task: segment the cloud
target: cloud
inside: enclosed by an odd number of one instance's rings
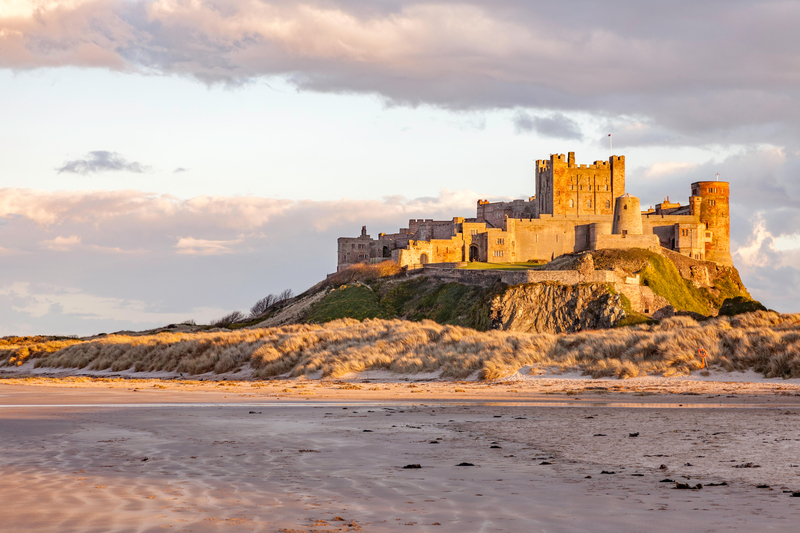
[[[126,323],[133,325],[164,325],[171,322],[179,322],[188,318],[187,313],[168,313],[149,311],[147,303],[143,301],[94,295],[74,287],[64,287],[48,284],[15,283],[0,287],[0,298],[4,297],[13,302],[12,308],[19,313],[24,314],[32,318],[41,318],[51,315],[75,316],[90,322],[106,321]],[[186,311],[192,315],[207,321],[223,313],[225,309],[200,307]]]
[[[178,167],[173,170],[173,173],[181,173],[186,172],[189,170],[187,169],[182,167]]]
[[[229,254],[234,252],[234,246],[241,243],[243,239],[227,240],[217,240],[197,239],[190,237],[180,237],[175,246],[177,253],[189,255],[210,255]]]
[[[205,322],[234,309],[246,310],[261,297],[290,287],[300,293],[336,269],[336,238],[348,235],[357,236],[365,223],[372,235],[406,226],[409,218],[449,219],[456,215],[471,216],[477,198],[486,196],[468,191],[443,191],[437,196],[411,199],[398,196],[369,200],[294,201],[250,196],[201,196],[185,199],[139,191],[39,191],[27,189],[0,189],[0,212],[3,246],[14,253],[3,253],[3,278],[0,282],[0,334],[33,333],[62,333],[85,334],[126,329],[142,329],[190,318]]]
[[[81,238],[75,235],[68,237],[57,236],[53,239],[42,241],[41,244],[47,249],[59,251],[68,251],[76,246],[81,244]]]
[[[70,173],[84,175],[92,173],[115,171],[124,171],[128,172],[141,173],[149,171],[150,167],[141,164],[137,162],[130,162],[125,159],[116,152],[102,151],[93,151],[88,153],[84,159],[79,159],[65,162],[62,166],[56,169],[59,174],[64,173]]]
[[[599,3],[576,0],[543,4],[505,0],[402,0],[378,3],[365,0],[89,0],[6,0],[0,14],[0,66],[14,70],[66,65],[193,77],[206,83],[244,84],[261,77],[280,76],[302,90],[377,95],[394,105],[433,105],[455,110],[528,109],[589,112],[619,120],[620,124],[648,123],[646,130],[633,130],[631,143],[703,143],[796,142],[800,136],[798,96],[800,92],[800,49],[794,45],[800,20],[800,4],[789,2],[678,1],[667,13],[659,4],[622,0]]]
[[[661,162],[656,162],[644,171],[643,177],[649,179],[657,179],[674,174],[684,172],[696,168],[697,164],[688,162],[672,161],[665,161]]]
[[[579,124],[562,113],[554,113],[547,117],[531,116],[525,112],[519,111],[513,118],[514,125],[517,133],[530,132],[534,131],[542,136],[556,138],[572,140],[582,140],[583,138]]]

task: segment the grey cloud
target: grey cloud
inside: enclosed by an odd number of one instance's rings
[[[520,111],[515,114],[513,120],[515,127],[517,133],[530,132],[534,131],[542,136],[556,138],[571,140],[582,140],[583,136],[579,124],[562,113],[554,113],[546,117],[532,116],[524,112]]]
[[[433,105],[455,110],[514,109],[524,108],[565,112],[580,111],[608,117],[639,117],[651,126],[646,135],[631,135],[632,143],[651,144],[773,143],[782,145],[800,142],[800,49],[796,44],[796,28],[800,26],[800,3],[732,0],[684,1],[661,4],[634,0],[539,2],[504,0],[422,1],[308,0],[304,2],[223,0],[170,4],[170,10],[151,0],[98,1],[50,10],[44,8],[14,21],[0,55],[0,66],[18,69],[60,65],[73,65],[191,76],[207,83],[243,84],[263,76],[283,76],[300,89],[327,92],[375,94],[396,105]]]
[[[648,178],[644,168],[629,168],[625,186],[629,192],[641,197],[643,204],[651,205],[660,201],[667,195],[686,204],[688,200],[690,182],[716,179],[716,173],[720,174],[719,179],[731,183],[731,205],[742,220],[750,220],[759,212],[767,223],[767,229],[775,236],[797,233],[800,228],[800,200],[800,154],[786,150],[770,149],[751,149],[731,156],[721,161],[712,161],[664,176],[658,179]],[[745,237],[752,234],[752,228],[742,233]]]
[[[173,173],[181,173],[186,172],[189,170],[187,169],[182,167],[178,167],[173,170]]]
[[[120,171],[138,173],[148,172],[151,168],[134,161],[128,161],[119,154],[115,152],[103,151],[91,151],[84,158],[65,162],[62,166],[56,169],[59,174],[64,173],[70,173],[84,175],[95,173],[115,171]]]

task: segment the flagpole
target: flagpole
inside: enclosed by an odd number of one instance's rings
[[[613,156],[613,149],[612,138],[612,134],[609,134],[608,137],[609,137],[610,149],[610,156]]]

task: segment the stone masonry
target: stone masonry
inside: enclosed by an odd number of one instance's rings
[[[378,262],[391,259],[403,266],[415,267],[420,265],[469,261],[508,263],[551,260],[563,254],[611,248],[618,249],[643,248],[658,252],[669,250],[697,260],[713,262],[722,265],[732,265],[729,240],[730,231],[729,184],[721,181],[692,182],[689,203],[685,205],[667,200],[652,209],[641,211],[638,198],[625,193],[625,156],[611,156],[608,161],[596,161],[590,165],[576,165],[574,151],[566,155],[553,153],[548,160],[536,161],[536,196],[510,202],[490,202],[478,199],[476,216],[472,218],[457,217],[444,221],[410,219],[408,227],[391,234],[382,233],[374,240],[363,227],[360,237],[338,239],[338,271],[358,263]]]

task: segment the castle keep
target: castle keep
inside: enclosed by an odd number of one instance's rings
[[[625,156],[611,156],[608,161],[596,161],[589,165],[576,165],[574,151],[566,155],[552,154],[549,160],[536,160],[536,195],[524,200],[497,203],[478,199],[476,218],[455,217],[448,221],[410,220],[408,226],[395,233],[381,233],[373,240],[363,227],[359,237],[338,239],[338,271],[353,264],[395,260],[402,266],[415,266],[428,263],[445,263],[477,261],[494,263],[548,261],[562,254],[602,249],[644,248],[657,252],[665,248],[699,260],[711,261],[728,266],[732,265],[729,242],[730,227],[728,182],[706,181],[692,183],[688,204],[672,203],[668,199],[645,212],[641,210],[639,199],[625,192]]]

